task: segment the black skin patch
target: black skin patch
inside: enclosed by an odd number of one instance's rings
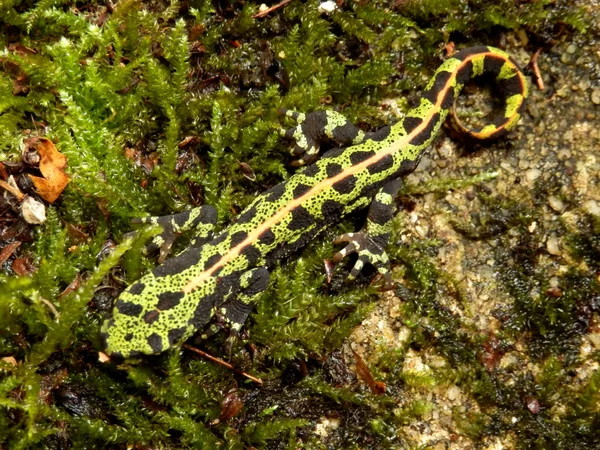
[[[392,167],[393,165],[393,158],[391,155],[387,155],[376,163],[372,165],[371,164],[368,168],[369,173],[373,175],[374,174],[386,171]]]
[[[232,323],[243,324],[247,318],[253,307],[250,305],[244,303],[238,299],[234,298],[226,303],[224,307],[226,310],[226,316]],[[248,295],[254,295],[260,291],[253,293],[248,293]]]
[[[120,352],[116,351],[110,354],[110,357],[111,361],[117,364],[123,363],[122,362],[126,359],[122,356],[124,355]],[[132,355],[131,355],[132,357],[134,356]]]
[[[108,346],[108,333],[104,332],[102,332],[100,333],[101,343],[101,347],[102,349],[106,349]]]
[[[129,287],[128,292],[133,295],[138,295],[142,293],[145,288],[145,284],[143,283],[139,282],[134,284]]]
[[[228,234],[225,230],[225,232],[220,233],[217,237],[212,240],[212,244],[215,245],[215,246],[220,244],[226,240],[228,236]]]
[[[420,118],[414,117],[404,117],[402,124],[403,127],[407,133],[408,135],[424,121]]]
[[[291,211],[292,219],[286,228],[293,231],[302,230],[306,228],[313,223],[313,218],[309,212],[302,206],[298,206]]]
[[[484,58],[484,73],[492,73],[499,74],[503,66],[504,66],[505,60],[494,56],[486,55]]]
[[[262,233],[261,234],[258,238],[259,243],[263,244],[268,246],[273,244],[275,241],[275,235],[269,228]]]
[[[182,338],[186,331],[186,327],[183,327],[175,329],[169,330],[168,335],[168,337],[169,345],[173,345],[179,341]]]
[[[153,311],[150,311],[145,314],[143,319],[145,323],[149,325],[156,321],[160,315],[160,311],[156,310],[151,310]]]
[[[231,248],[232,248],[236,246],[247,238],[248,234],[247,232],[243,231],[238,231],[231,236]]]
[[[501,80],[498,82],[498,86],[502,93],[505,97],[509,97],[515,94],[522,92],[523,90],[520,78],[516,74],[512,77],[507,79]]]
[[[217,211],[213,206],[209,205],[203,205],[200,214],[198,218],[199,222],[205,224],[215,224],[217,221]]]
[[[380,129],[375,132],[367,134],[369,140],[379,142],[384,140],[388,137],[391,130],[391,128],[389,125],[385,125]]]
[[[445,90],[441,105],[441,109],[450,109],[453,105],[455,100],[455,96],[454,91],[452,88]]]
[[[301,197],[303,195],[310,190],[311,186],[300,183],[294,188],[293,193],[294,199]]]
[[[307,115],[306,119],[301,125],[304,132],[308,135],[314,138],[324,129],[327,123],[327,113],[323,110],[314,112],[314,114]]]
[[[185,211],[180,213],[172,215],[172,220],[176,225],[180,227],[184,225],[189,219],[190,215],[190,211]]]
[[[445,88],[448,82],[452,75],[452,72],[443,71],[436,74],[435,80],[433,86],[428,90],[423,93],[423,97],[430,101],[433,105],[437,102],[437,97],[441,91]]]
[[[355,125],[348,121],[344,125],[336,127],[332,131],[333,139],[338,142],[346,145],[351,144],[358,135],[359,129]]]
[[[342,154],[346,148],[344,147],[337,147],[332,149],[331,149],[324,153],[321,157],[321,159],[334,158]]]
[[[125,300],[118,299],[115,304],[115,307],[120,313],[128,316],[139,317],[143,309],[143,306],[138,304],[133,303],[124,301]]]
[[[217,254],[215,254],[208,258],[205,265],[205,270],[212,267],[221,259],[221,255]]]
[[[252,220],[255,216],[257,211],[255,206],[254,206],[249,209],[241,214],[238,218],[236,222],[239,223],[243,224],[251,222]]]
[[[382,225],[386,224],[390,219],[392,215],[391,213],[393,210],[393,205],[387,205],[375,200],[374,200],[369,209],[368,218],[373,222],[377,224]]]
[[[126,341],[129,342],[133,339],[133,333],[129,333],[127,334],[122,338]]]
[[[208,296],[210,297],[206,297],[199,302],[196,307],[192,318],[188,320],[188,324],[196,328],[200,328],[207,324],[211,317],[211,310],[214,303],[214,300],[212,296]]]
[[[400,168],[397,173],[397,176],[400,177],[408,174],[414,171],[420,160],[420,153],[416,160],[411,160],[407,159],[402,161]]]
[[[439,112],[436,112],[426,124],[425,128],[419,133],[411,139],[410,144],[416,146],[421,146],[426,142],[431,139],[434,128],[439,121],[440,117]]]
[[[359,151],[351,154],[350,155],[350,159],[352,164],[355,165],[360,163],[374,156],[376,152],[368,151]]]
[[[336,218],[340,216],[343,210],[344,205],[334,200],[325,200],[323,203],[321,208],[323,216],[326,220],[332,217]]]
[[[307,167],[306,168],[306,169],[301,172],[304,175],[308,177],[313,177],[316,175],[320,172],[320,167],[319,169],[318,165],[314,164]]]
[[[351,193],[356,185],[357,179],[354,175],[346,177],[332,185],[332,188],[336,191],[341,194],[347,194]]]
[[[160,353],[163,349],[162,340],[161,336],[156,333],[152,333],[147,339],[147,341],[151,348],[154,354],[155,353]]]
[[[178,291],[176,292],[164,292],[158,295],[159,303],[158,301],[157,308],[161,311],[167,310],[177,306],[184,297],[184,293]]]
[[[159,278],[162,277],[176,275],[185,271],[185,270],[198,264],[201,255],[200,248],[191,247],[173,258],[168,259],[161,265],[152,270],[153,275]]]
[[[267,269],[263,267],[256,270],[249,281],[249,286],[244,290],[244,294],[248,296],[253,296],[265,290],[268,286],[270,278],[270,275]]]
[[[329,163],[331,164],[327,164],[326,168],[327,178],[331,178],[337,175],[342,172],[343,169],[341,165],[336,163]]]
[[[281,183],[277,185],[268,190],[265,194],[265,199],[270,202],[274,202],[280,199],[281,197],[285,192],[285,183]]]
[[[262,255],[259,249],[251,245],[246,245],[241,252],[242,256],[243,255],[247,258],[249,266],[251,267],[255,265],[260,259]]]
[[[471,80],[473,71],[473,67],[472,60],[468,62],[463,64],[460,68],[456,75],[456,79],[457,83],[464,85]]]
[[[497,127],[503,126],[502,125],[506,122],[506,118],[501,114],[496,114],[491,123]],[[496,137],[500,135],[496,134],[499,131],[503,131],[503,129],[499,129],[493,133],[492,132],[492,136]]]
[[[476,55],[483,53],[488,53],[490,52],[489,47],[485,46],[478,46],[474,47],[470,47],[462,50],[458,52],[452,56],[453,58],[458,59],[462,61],[469,57],[469,56]]]

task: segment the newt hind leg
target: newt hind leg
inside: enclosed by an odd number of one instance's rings
[[[216,308],[215,315],[215,322],[206,328],[201,336],[204,340],[224,328],[229,328],[231,334],[236,335],[242,327],[253,309],[256,302],[262,293],[268,286],[270,278],[269,271],[264,267],[259,267],[248,270],[241,275],[240,280],[240,292]]]
[[[334,240],[335,244],[347,242],[347,245],[333,256],[333,262],[337,263],[349,254],[356,253],[358,257],[348,277],[349,281],[355,279],[367,262],[373,265],[384,278],[384,290],[390,289],[392,285],[389,257],[385,251],[385,247],[389,241],[394,213],[394,197],[401,185],[402,179],[398,178],[390,181],[385,185],[381,189],[376,195],[370,206],[366,223],[361,231],[354,233],[345,233]]]

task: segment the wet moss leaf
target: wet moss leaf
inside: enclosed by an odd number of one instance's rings
[[[60,195],[69,182],[69,178],[64,171],[66,164],[66,157],[58,151],[51,140],[44,138],[34,138],[26,144],[36,148],[40,156],[39,168],[44,178],[31,175],[29,176],[35,187],[37,192],[42,198],[52,204]]]

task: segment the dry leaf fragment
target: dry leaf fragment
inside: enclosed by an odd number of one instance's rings
[[[229,419],[237,415],[244,405],[242,400],[239,397],[236,391],[234,391],[227,394],[223,400],[221,406],[221,411],[219,417],[214,421],[210,425],[215,424]]]
[[[15,181],[13,176],[11,175],[6,182],[0,179],[0,187],[9,192],[16,197],[19,202],[24,200],[26,195],[22,193],[19,188]]]
[[[242,172],[243,176],[250,180],[250,181],[254,181],[256,180],[256,176],[251,166],[247,163],[238,161],[238,163]]]
[[[360,378],[367,384],[370,390],[373,394],[380,395],[386,392],[386,384],[383,382],[375,380],[368,367],[362,358],[358,353],[353,350],[353,353],[356,360],[357,373]]]
[[[21,244],[21,242],[19,241],[15,241],[13,242],[8,244],[0,249],[0,265],[4,263],[17,249]]]
[[[36,146],[40,157],[40,161],[39,168],[44,178],[29,175],[39,195],[45,200],[52,203],[59,197],[69,181],[69,177],[65,174],[64,169],[66,166],[66,157],[58,151],[53,143],[49,139],[43,138],[34,138],[28,142],[27,146]]]
[[[8,174],[6,171],[4,164],[1,161],[0,163],[0,180],[5,180],[8,178]]]
[[[18,364],[16,360],[13,356],[9,356],[5,357],[0,358],[5,362],[12,365],[12,366],[16,367]]]

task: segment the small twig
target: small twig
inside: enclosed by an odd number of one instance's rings
[[[18,188],[13,186],[2,180],[0,180],[0,186],[15,196],[19,202],[23,201],[24,197],[25,199],[25,194],[22,193]]]
[[[187,344],[184,344],[183,347],[196,353],[207,359],[225,367],[243,376],[244,376],[258,384],[262,385],[263,381],[262,380],[244,372],[238,370],[232,365],[226,362],[221,359],[211,355],[210,354],[196,348]]]
[[[40,298],[41,301],[48,306],[48,307],[54,315],[57,320],[60,318],[60,314],[55,307],[50,301],[43,298]]]
[[[538,57],[541,52],[542,49],[540,47],[533,55],[531,59],[530,64],[534,73],[534,75],[538,89],[540,90],[544,90],[545,86],[538,66],[537,61]]]
[[[252,16],[255,19],[264,17],[273,11],[274,11],[284,6],[292,1],[293,0],[284,0],[279,3],[269,8],[259,12]]]

